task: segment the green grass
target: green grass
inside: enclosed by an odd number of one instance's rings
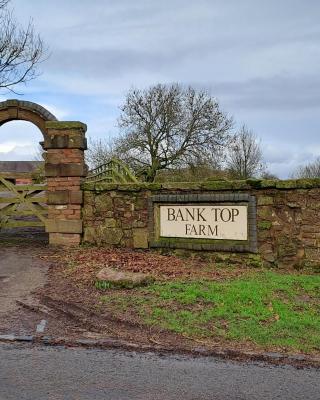
[[[217,338],[239,342],[248,341],[264,347],[277,347],[290,350],[313,352],[320,351],[320,275],[297,275],[281,274],[269,271],[252,273],[244,277],[223,282],[198,281],[194,282],[174,282],[162,284],[153,284],[147,288],[133,290],[131,296],[127,293],[122,297],[111,291],[102,299],[119,310],[126,310],[133,309],[145,323],[158,326],[183,335],[198,338]]]

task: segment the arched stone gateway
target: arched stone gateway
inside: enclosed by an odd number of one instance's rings
[[[84,151],[87,147],[85,135],[87,125],[76,121],[58,121],[56,117],[43,107],[32,102],[15,100],[8,100],[0,103],[0,125],[13,120],[23,120],[31,122],[39,128],[43,135],[42,147],[46,151],[45,162],[45,174],[47,181],[48,218],[46,222],[46,230],[49,234],[49,243],[55,245],[75,245],[80,244],[82,232],[82,224],[81,211],[83,200],[83,194],[81,188],[81,179],[87,175],[87,168],[84,161]]]

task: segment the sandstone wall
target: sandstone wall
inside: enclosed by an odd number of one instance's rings
[[[84,227],[83,242],[106,246],[113,246],[135,248],[148,248],[150,239],[150,197],[159,194],[174,194],[178,196],[182,194],[236,193],[246,193],[254,196],[256,200],[258,253],[266,264],[277,266],[319,266],[320,262],[320,179],[298,180],[276,181],[264,180],[230,181],[210,181],[201,183],[151,184],[83,184],[84,194],[83,221]]]

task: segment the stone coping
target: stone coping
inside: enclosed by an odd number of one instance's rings
[[[46,125],[46,128],[58,130],[65,130],[80,129],[85,132],[86,132],[87,128],[87,125],[81,122],[77,121],[47,121],[45,125]]]
[[[283,190],[306,189],[320,188],[320,178],[316,178],[312,179],[303,179],[281,180],[265,180],[253,179],[233,181],[223,180],[209,180],[201,182],[178,182],[156,183],[134,183],[126,184],[104,183],[82,183],[82,189],[86,191],[100,192],[107,191],[112,191],[116,190],[121,191],[128,191],[135,192],[143,190],[157,191],[158,190],[204,190],[208,191],[235,190],[253,190],[274,189]]]

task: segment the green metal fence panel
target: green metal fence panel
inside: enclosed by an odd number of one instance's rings
[[[117,159],[113,158],[108,162],[90,171],[88,175],[85,180],[86,182],[91,183],[101,182],[116,183],[137,183],[138,181],[137,179],[130,169],[121,161]]]

